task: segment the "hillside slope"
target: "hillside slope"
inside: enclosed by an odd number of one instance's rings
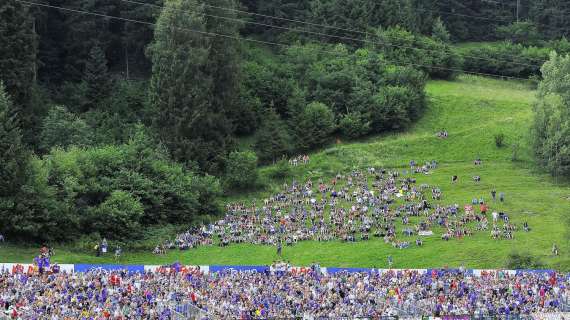
[[[490,203],[490,208],[508,212],[511,220],[520,227],[525,220],[532,228],[531,232],[516,231],[514,240],[492,240],[488,231],[477,233],[472,237],[444,242],[437,235],[426,240],[422,248],[414,247],[403,250],[396,249],[379,240],[349,244],[337,242],[304,242],[284,249],[284,258],[298,265],[307,265],[316,260],[325,266],[354,267],[386,267],[386,257],[392,254],[395,268],[420,268],[464,265],[473,268],[499,268],[504,266],[509,252],[528,252],[539,257],[550,267],[568,270],[570,265],[567,231],[563,222],[570,207],[570,189],[568,185],[539,172],[533,164],[528,145],[529,128],[532,118],[532,103],[535,93],[527,84],[475,77],[462,76],[455,81],[431,81],[427,88],[430,105],[422,119],[407,132],[372,138],[361,142],[346,144],[341,143],[312,155],[310,164],[293,169],[293,176],[287,179],[329,178],[339,172],[346,172],[352,169],[369,167],[404,168],[411,159],[420,162],[436,160],[440,165],[431,176],[418,176],[418,184],[424,183],[441,186],[444,196],[443,204],[457,203],[462,205],[482,196],[490,201],[490,192],[493,187],[506,194],[505,204]],[[146,253],[127,253],[121,262],[154,264],[167,263],[177,260],[191,264],[268,264],[277,258],[274,247],[245,245],[234,245],[227,248],[207,247],[181,252],[176,250],[159,257]],[[0,255],[4,261],[29,261],[36,250],[9,247],[0,249]],[[97,258],[56,249],[59,262],[110,262],[111,258]],[[284,181],[269,181],[267,175],[272,167],[260,168],[261,174],[275,192]],[[255,194],[241,195],[230,199],[249,201],[262,198],[269,190]],[[496,148],[494,136],[499,133],[505,134],[505,147]],[[554,242],[561,248],[562,256],[553,258],[549,252]],[[449,139],[439,139],[434,135],[443,128],[449,132]],[[516,161],[512,161],[513,147],[517,142],[521,145]],[[459,183],[451,186],[449,178],[453,175],[459,175]],[[483,160],[483,166],[475,167],[472,162],[477,156]],[[480,174],[482,183],[476,184],[470,178]]]

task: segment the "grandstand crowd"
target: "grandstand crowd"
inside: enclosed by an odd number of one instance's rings
[[[489,191],[493,203],[487,203],[482,195],[475,195],[470,204],[462,206],[456,203],[445,204],[442,190],[437,186],[416,183],[416,177],[430,175],[437,166],[436,160],[419,164],[410,160],[409,169],[399,171],[371,168],[363,171],[355,170],[346,175],[338,174],[329,181],[308,179],[302,183],[294,181],[290,184],[284,184],[280,192],[256,204],[235,203],[227,205],[225,217],[211,224],[193,228],[156,246],[154,253],[163,254],[169,249],[177,248],[183,250],[205,245],[227,246],[233,243],[249,243],[274,246],[291,245],[304,240],[326,241],[338,239],[346,242],[365,241],[376,237],[397,248],[404,249],[412,245],[423,245],[422,237],[433,236],[437,231],[441,239],[446,241],[470,236],[477,232],[488,232],[493,239],[513,239],[517,230],[530,231],[527,222],[522,229],[510,221],[508,213],[491,210],[490,206],[505,201],[504,193],[497,199],[495,189]],[[481,165],[481,160],[475,160],[476,167]],[[454,176],[451,183],[456,182],[458,178]]]
[[[0,306],[4,315],[13,319],[172,319],[182,305],[190,305],[201,311],[202,319],[376,319],[384,316],[411,315],[458,315],[476,318],[558,312],[568,307],[570,274],[523,272],[490,271],[477,274],[462,270],[387,270],[356,273],[340,272],[329,275],[317,266],[306,268],[272,268],[262,272],[228,270],[214,273],[203,272],[199,267],[186,267],[177,264],[142,273],[130,273],[126,271],[107,271],[96,269],[82,273],[68,273],[51,267],[41,271],[37,269],[28,272],[17,267],[0,272]]]

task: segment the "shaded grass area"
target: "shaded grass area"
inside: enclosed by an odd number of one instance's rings
[[[568,183],[540,172],[533,163],[530,149],[529,128],[532,118],[533,88],[524,83],[467,76],[463,76],[455,81],[431,81],[427,88],[430,106],[420,121],[406,132],[375,137],[348,144],[338,144],[311,155],[311,164],[294,168],[287,181],[324,178],[328,179],[337,173],[374,166],[405,168],[412,158],[418,162],[437,160],[440,167],[430,176],[417,175],[418,184],[426,183],[440,186],[444,194],[443,204],[457,203],[462,206],[475,197],[489,200],[492,187],[506,194],[506,203],[490,203],[491,210],[496,209],[509,213],[512,221],[520,227],[526,220],[532,229],[528,234],[517,230],[514,240],[492,240],[488,232],[477,233],[472,237],[444,242],[438,236],[425,238],[424,247],[398,250],[379,240],[347,244],[338,242],[303,242],[283,250],[284,259],[298,265],[306,265],[316,261],[325,266],[354,267],[387,267],[387,255],[392,255],[395,267],[401,268],[456,267],[462,265],[471,268],[504,268],[509,253],[516,251],[529,253],[539,257],[548,267],[570,271],[568,232],[565,224],[570,208],[570,189]],[[160,264],[178,261],[189,264],[216,265],[226,264],[245,265],[268,264],[277,259],[275,247],[241,244],[225,248],[204,247],[187,251],[171,251],[165,256],[155,256],[148,252],[128,252],[120,259],[119,263]],[[264,189],[253,193],[233,195],[226,201],[246,201],[259,200],[278,189],[285,180],[270,180],[271,166],[259,169]],[[93,252],[76,252],[64,247],[56,247],[56,261],[63,263],[115,263],[111,256],[95,258]],[[0,260],[27,262],[37,253],[37,248],[26,248],[0,244]],[[494,136],[500,133],[506,135],[505,146],[501,148],[495,147]],[[553,243],[560,245],[561,257],[551,257],[550,251]],[[436,132],[443,129],[448,130],[450,137],[444,140],[435,137]],[[521,145],[516,162],[512,160],[514,143]],[[483,167],[475,167],[471,162],[477,157],[482,157]],[[451,186],[450,177],[455,174],[459,175],[459,183]],[[470,178],[480,174],[482,182],[476,185]]]

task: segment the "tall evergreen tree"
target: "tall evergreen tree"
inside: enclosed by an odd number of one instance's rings
[[[0,77],[16,105],[21,106],[28,104],[31,95],[32,85],[35,79],[36,57],[36,37],[34,29],[34,23],[28,7],[19,2],[12,0],[5,0],[0,5]]]
[[[21,3],[13,0],[0,1],[0,81],[3,81],[7,92],[9,93],[15,106],[19,109],[18,115],[22,126],[26,131],[22,133],[26,136],[26,141],[31,141],[28,138],[33,136],[39,120],[37,112],[31,104],[31,100],[36,76],[36,62],[37,46],[36,35],[34,29],[34,21],[29,11],[29,8]]]
[[[83,80],[86,85],[86,102],[84,106],[84,110],[96,107],[100,103],[110,94],[112,87],[112,81],[108,72],[106,55],[99,46],[95,45],[91,50],[85,68]]]
[[[446,43],[450,41],[450,35],[442,20],[439,17],[435,19],[433,26],[432,33],[432,37]]]
[[[206,35],[207,29],[204,8],[197,0],[176,0],[167,2],[158,20],[155,32],[155,39],[148,49],[153,63],[153,72],[150,87],[150,100],[153,110],[153,124],[176,159],[183,161],[195,161],[204,170],[210,172],[219,172],[221,161],[227,151],[228,126],[224,111],[221,106],[224,98],[213,103],[213,81],[216,76],[209,61],[212,39]]]
[[[291,149],[291,137],[284,122],[280,118],[274,109],[270,109],[265,112],[265,116],[263,120],[260,128],[257,132],[254,147],[261,160],[266,162],[269,161],[275,162],[284,156],[288,154]]]
[[[1,218],[13,213],[12,211],[16,205],[15,200],[19,192],[20,188],[25,182],[25,171],[28,161],[28,155],[22,143],[22,135],[14,109],[3,84],[0,81],[0,220],[5,220]]]

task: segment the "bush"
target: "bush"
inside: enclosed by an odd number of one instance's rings
[[[434,38],[419,35],[415,35],[406,30],[397,27],[384,30],[378,30],[377,35],[382,45],[378,45],[378,50],[381,51],[389,62],[401,65],[410,65],[425,72],[434,78],[447,79],[452,79],[456,74],[458,69],[461,69],[463,61],[454,48],[442,40],[446,40],[446,36],[442,34],[443,30],[438,30],[438,35]]]
[[[498,26],[497,31],[498,36],[506,40],[508,40],[514,43],[518,43],[535,44],[540,39],[540,35],[537,29],[536,25],[531,22],[526,21],[524,22],[515,22],[509,25],[505,26]]]
[[[141,203],[131,194],[124,191],[117,190],[112,192],[110,196],[102,203],[97,207],[92,208],[90,213],[91,217],[89,223],[90,232],[97,232],[101,235],[110,239],[138,239],[142,235],[140,232],[140,220],[144,213],[144,209]]]
[[[72,113],[62,106],[55,106],[49,111],[47,116],[42,123],[42,128],[40,136],[40,148],[44,151],[48,152],[52,147],[59,147],[66,148],[70,146],[87,146],[91,144],[91,136],[92,132],[90,128],[83,119]]]
[[[512,269],[543,269],[545,264],[537,258],[533,256],[528,253],[521,253],[513,252],[508,256],[507,261],[507,268]]]
[[[244,152],[235,151],[230,153],[226,166],[226,183],[228,187],[232,189],[243,188],[247,189],[248,188],[254,187],[257,180],[257,157],[255,153],[251,151],[242,151]]]
[[[142,238],[141,228],[168,224],[189,224],[219,213],[217,198],[220,193],[218,180],[210,176],[201,176],[170,160],[168,153],[144,133],[141,127],[125,145],[84,148],[54,149],[42,159],[34,159],[27,170],[31,175],[20,189],[19,196],[12,211],[5,217],[0,206],[1,231],[13,238],[21,238],[38,241],[50,241],[71,240],[80,235],[89,235],[93,233],[115,240]]]
[[[364,136],[368,134],[370,130],[370,124],[364,116],[359,112],[353,112],[347,114],[343,116],[339,122],[339,126],[342,133],[345,136],[352,139],[357,138]]]
[[[319,102],[313,102],[308,105],[298,117],[296,126],[299,150],[307,150],[324,145],[330,139],[330,135],[335,129],[334,115],[330,108],[324,104]]]
[[[517,141],[516,142],[512,144],[512,154],[511,159],[513,162],[519,160],[520,143],[521,142]]]
[[[533,75],[539,75],[541,64],[536,61],[547,60],[549,56],[550,48],[526,47],[520,44],[515,44],[508,42],[471,48],[462,50],[463,55],[477,57],[482,59],[465,59],[463,69],[466,71],[492,74],[504,76],[527,78]]]
[[[291,175],[291,168],[287,160],[283,159],[279,161],[271,168],[270,168],[268,172],[268,176],[273,179],[284,179]]]
[[[503,147],[504,146],[504,142],[505,136],[503,133],[497,133],[499,134],[495,134],[494,139],[495,141],[495,145],[499,148]]]
[[[289,153],[291,149],[291,137],[288,129],[274,109],[268,109],[266,112],[260,128],[256,133],[255,138],[254,148],[260,160],[267,162],[273,162]]]

